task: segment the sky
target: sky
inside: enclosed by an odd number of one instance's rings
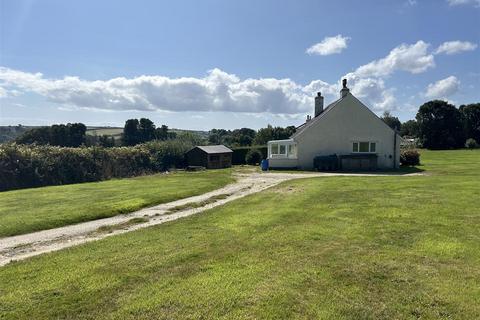
[[[444,99],[456,105],[480,102],[480,0],[317,1],[309,0],[245,0],[239,1],[205,0],[148,1],[88,0],[0,0],[0,125],[48,125],[56,123],[82,122],[90,126],[122,126],[127,119],[148,117],[158,125],[165,124],[173,128],[204,130],[226,128],[299,125],[313,112],[315,95],[320,90],[327,104],[339,98],[342,79],[347,79],[351,92],[377,114],[389,111],[403,121],[414,118],[419,106],[432,99]]]

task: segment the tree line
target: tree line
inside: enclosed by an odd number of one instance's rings
[[[66,125],[62,124],[45,127],[34,128],[27,131],[17,138],[16,142],[20,144],[34,144],[70,147],[78,147],[85,144],[86,140],[86,131],[87,129],[85,125],[81,123],[69,123]]]
[[[128,119],[125,123],[120,139],[116,141],[113,136],[107,135],[88,135],[86,126],[81,123],[73,123],[63,124],[34,128],[26,132],[17,138],[16,142],[20,144],[31,144],[67,147],[94,146],[108,147],[119,146],[133,146],[155,140],[165,141],[166,140],[173,140],[177,138],[177,133],[172,131],[165,124],[158,127],[148,118],[142,118],[140,119]],[[213,129],[208,132],[206,139],[199,137],[200,143],[207,144],[222,144],[232,147],[265,145],[270,140],[288,139],[295,131],[295,126],[290,126],[285,128],[268,125],[266,128],[262,128],[257,131],[249,128],[244,128],[232,130],[218,129]]]
[[[480,103],[462,105],[458,108],[448,102],[439,100],[432,100],[420,106],[415,118],[402,123],[399,119],[388,112],[383,113],[382,119],[386,124],[398,131],[401,136],[416,139],[419,146],[430,149],[451,149],[465,147],[476,147],[480,141]],[[149,118],[130,119],[125,122],[121,138],[116,140],[110,135],[95,136],[87,135],[87,127],[81,123],[69,123],[31,129],[22,134],[15,142],[21,144],[32,144],[68,147],[93,146],[111,147],[116,146],[133,146],[155,140],[163,141],[177,139],[177,133],[172,131],[165,124],[158,127]],[[211,129],[205,137],[196,137],[197,141],[202,144],[223,144],[230,147],[265,146],[269,140],[277,140],[288,139],[296,130],[296,126],[280,127],[269,126],[256,130],[249,128],[244,128],[232,130],[218,129]]]
[[[462,105],[458,108],[448,102],[439,100],[433,100],[423,104],[419,109],[414,120],[409,120],[403,123],[396,117],[387,112],[383,114],[382,120],[392,128],[398,131],[402,137],[416,138],[420,146],[429,149],[452,149],[466,147],[477,147],[480,140],[480,103]]]
[[[152,121],[146,118],[139,119],[130,119],[125,122],[120,141],[115,141],[114,137],[109,135],[87,135],[87,127],[82,123],[55,124],[55,125],[30,129],[18,137],[15,141],[20,144],[28,144],[47,145],[65,147],[96,146],[106,147],[121,146],[132,146],[154,140],[160,140],[162,141],[176,138],[176,133],[169,130],[168,126],[162,125],[158,129]]]
[[[262,128],[257,131],[249,128],[244,128],[232,130],[218,129],[213,129],[209,132],[208,139],[209,144],[223,144],[231,147],[256,146],[261,146],[266,145],[269,140],[276,140],[287,139],[296,132],[296,126],[278,127],[274,127],[269,124],[266,128]]]

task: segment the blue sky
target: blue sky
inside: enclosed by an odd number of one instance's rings
[[[213,128],[263,127],[267,125],[299,125],[313,109],[313,95],[321,90],[327,103],[337,99],[341,78],[347,78],[352,92],[378,114],[388,109],[402,120],[412,119],[422,102],[436,98],[448,100],[456,104],[480,102],[480,27],[480,0],[392,1],[89,1],[44,1],[0,0],[0,125],[36,125],[71,122],[83,122],[89,125],[121,126],[127,118],[148,117],[158,124],[166,124],[171,127],[207,130]]]

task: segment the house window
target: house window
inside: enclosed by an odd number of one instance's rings
[[[375,153],[376,151],[376,142],[360,141],[356,142],[353,142],[352,147],[352,152],[355,153]]]
[[[296,150],[295,145],[289,144],[288,147],[288,156],[291,157],[296,157]]]
[[[271,147],[271,154],[278,154],[278,144],[272,144]]]
[[[369,152],[369,142],[359,142],[359,152]]]
[[[276,140],[278,141],[273,141],[268,143],[268,158],[283,159],[295,159],[297,156],[297,149],[296,144],[292,141],[294,140]]]

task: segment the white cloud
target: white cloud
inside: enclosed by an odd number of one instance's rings
[[[465,51],[472,51],[476,49],[477,48],[477,44],[471,42],[465,41],[449,41],[442,44],[436,49],[435,54],[446,53],[444,54],[450,55],[458,53]]]
[[[45,97],[50,101],[58,103],[64,106],[109,110],[129,110],[152,111],[156,110],[173,111],[225,111],[258,113],[262,112],[292,114],[303,112],[312,108],[312,98],[307,94],[302,86],[289,79],[277,79],[269,78],[241,80],[236,76],[217,69],[210,70],[204,78],[171,78],[160,76],[141,76],[129,79],[121,77],[108,80],[89,81],[69,76],[62,79],[52,79],[46,78],[40,73],[31,73],[0,67],[0,85],[2,93],[17,90],[33,92]]]
[[[336,84],[330,84],[321,80],[314,80],[309,83],[309,84],[304,87],[303,87],[302,91],[308,95],[308,96],[312,96],[316,95],[317,92],[321,92],[323,96],[329,96],[334,99],[338,98],[340,87]]]
[[[315,80],[306,85],[300,85],[289,79],[262,78],[241,80],[236,76],[217,69],[210,70],[204,78],[171,78],[160,76],[141,76],[133,78],[119,78],[91,81],[69,76],[61,79],[48,79],[40,73],[31,73],[0,67],[0,89],[2,94],[17,91],[36,93],[64,108],[73,109],[84,108],[105,111],[121,111],[128,110],[173,112],[190,111],[229,112],[249,114],[275,114],[285,116],[292,116],[311,112],[314,104],[313,99],[316,92],[321,91],[326,98],[327,103],[339,98],[340,82],[331,84],[321,80]],[[375,111],[382,111],[393,107],[395,100],[391,91],[385,87],[383,80],[349,76],[349,86],[354,93]]]
[[[429,44],[420,40],[413,44],[402,44],[391,50],[387,56],[358,67],[354,72],[349,73],[342,78],[348,78],[348,84],[353,94],[364,101],[376,111],[394,110],[398,105],[393,88],[386,88],[385,79],[398,71],[404,71],[416,74],[423,72],[435,66],[434,56],[428,52]]]
[[[473,5],[476,7],[480,7],[480,0],[447,0],[447,1],[450,6],[465,5]]]
[[[381,59],[373,61],[365,65],[359,67],[355,72],[356,75],[363,77],[383,77],[388,76],[397,71],[406,71],[415,74],[423,72],[435,66],[434,56],[426,51],[430,45],[421,40],[416,43],[411,45],[403,44],[395,48],[385,57]]]
[[[112,79],[91,81],[69,76],[59,79],[48,79],[40,73],[31,73],[0,67],[0,95],[10,95],[17,90],[36,93],[64,107],[104,110],[127,110],[177,112],[186,111],[232,112],[236,113],[294,115],[310,112],[313,107],[313,98],[319,90],[326,98],[326,102],[335,100],[339,97],[340,81],[332,84],[321,80],[314,80],[306,85],[298,84],[290,79],[261,78],[257,79],[250,78],[242,79],[218,69],[210,70],[205,77],[197,78],[192,77],[172,78],[157,75],[128,78],[121,77]],[[396,108],[395,89],[386,87],[385,78],[398,71],[406,71],[414,74],[422,72],[435,66],[434,56],[428,53],[429,44],[419,41],[414,44],[403,44],[391,50],[387,56],[364,65],[343,77],[348,79],[348,85],[352,92],[375,111],[391,110]],[[433,96],[437,89],[435,85],[427,91]]]
[[[306,53],[312,55],[326,55],[337,54],[347,48],[347,43],[350,39],[349,37],[345,37],[339,34],[333,37],[326,37],[320,42],[313,45],[306,50]]]
[[[348,81],[348,85],[351,89],[352,94],[361,100],[364,101],[376,111],[392,110],[396,108],[396,99],[393,93],[394,89],[387,89],[383,79],[377,78],[362,78],[354,73],[350,73],[344,76]]]
[[[450,96],[457,92],[460,84],[460,81],[454,76],[450,76],[446,78],[438,81],[434,83],[429,84],[426,91],[425,96],[430,99],[445,99]]]

